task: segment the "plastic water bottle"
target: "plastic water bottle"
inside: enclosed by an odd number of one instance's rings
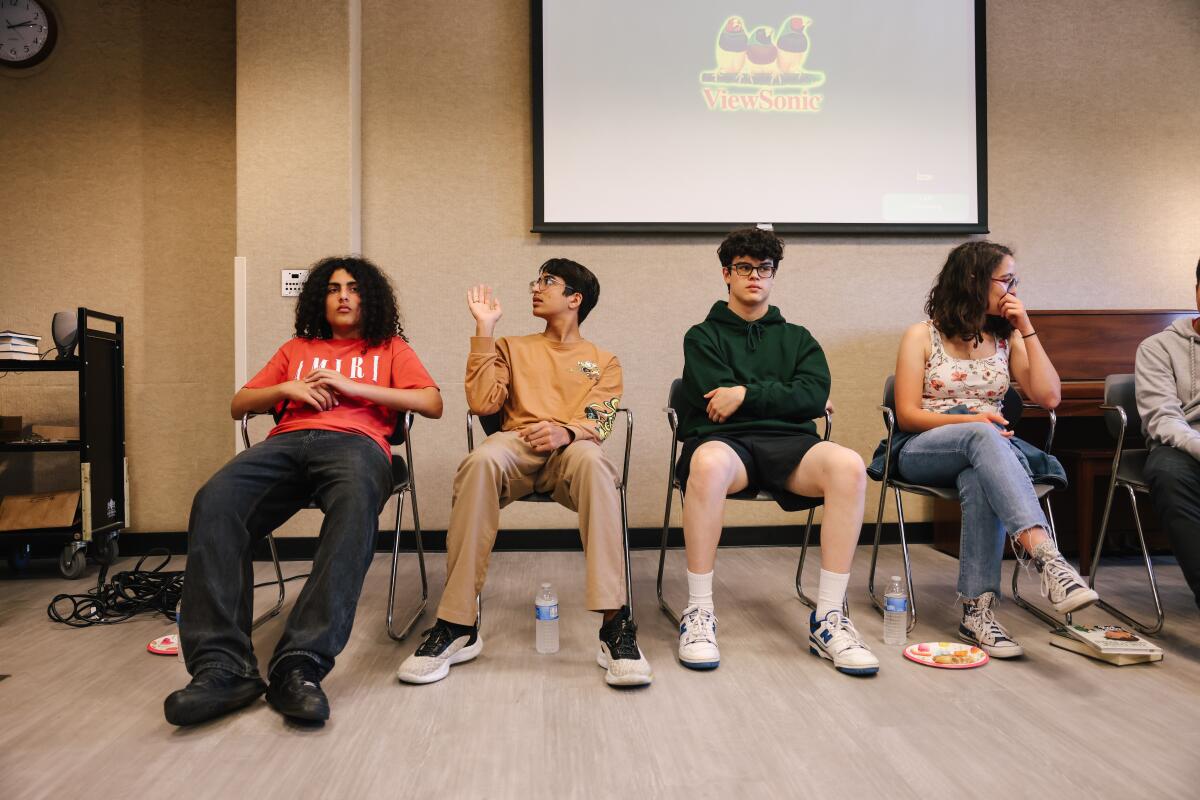
[[[904,645],[907,637],[908,605],[908,599],[905,585],[899,576],[891,576],[884,598],[884,644],[889,645]]]
[[[540,589],[535,598],[535,606],[536,618],[535,643],[536,651],[541,654],[547,654],[556,653],[559,649],[559,630],[558,626],[559,614],[557,597],[550,583],[542,583]]]

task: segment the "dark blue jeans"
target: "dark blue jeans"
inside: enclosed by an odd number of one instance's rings
[[[259,675],[251,640],[253,595],[252,544],[276,528],[315,498],[325,515],[310,576],[299,594],[274,653],[267,674],[284,656],[301,655],[315,661],[324,676],[349,638],[364,577],[372,559],[378,527],[378,516],[392,489],[391,463],[378,444],[366,436],[332,431],[307,430],[276,435],[240,453],[213,476],[195,496],[189,521],[188,554],[178,627],[187,667],[191,675],[214,666],[242,676]]]

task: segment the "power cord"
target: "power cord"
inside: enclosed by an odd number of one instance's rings
[[[117,572],[109,583],[105,582],[109,565],[103,565],[94,588],[83,594],[59,594],[53,597],[47,608],[48,617],[53,621],[79,628],[124,622],[142,613],[161,614],[171,621],[176,621],[176,612],[182,591],[184,571],[164,571],[172,557],[165,548],[156,548],[139,558],[132,570]],[[162,556],[162,561],[151,569],[142,569],[148,558]],[[284,583],[308,577],[308,572],[284,578]],[[275,580],[255,584],[254,589],[274,585]]]

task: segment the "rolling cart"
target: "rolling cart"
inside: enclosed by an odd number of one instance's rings
[[[100,563],[112,563],[118,556],[118,534],[129,525],[128,471],[125,446],[123,318],[79,307],[77,325],[78,356],[62,359],[31,361],[0,359],[0,372],[77,372],[79,440],[0,443],[0,458],[29,453],[70,452],[79,454],[80,521],[68,526],[0,532],[0,543],[7,548],[10,567],[20,570],[27,564],[34,546],[61,545],[58,562],[62,576],[73,579],[84,575],[88,550]],[[108,324],[97,328],[100,320]]]

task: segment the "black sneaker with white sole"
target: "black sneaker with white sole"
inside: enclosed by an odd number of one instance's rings
[[[438,619],[433,627],[425,631],[426,639],[411,656],[405,659],[398,669],[397,676],[400,681],[415,684],[426,684],[438,681],[447,676],[451,665],[462,663],[474,659],[482,651],[482,640],[475,626],[460,626]]]
[[[1023,649],[1008,633],[995,618],[993,609],[996,603],[996,594],[987,591],[977,598],[966,600],[963,604],[963,615],[958,632],[960,640],[979,647],[994,658],[1011,658],[1023,655]]]
[[[605,676],[606,684],[613,686],[637,686],[651,684],[653,677],[651,667],[641,652],[636,640],[637,626],[633,621],[628,606],[623,606],[610,621],[602,625],[599,632],[600,650],[597,656],[597,663],[607,671]]]
[[[1075,569],[1051,546],[1042,545],[1033,553],[1033,564],[1041,576],[1041,589],[1043,596],[1048,596],[1055,610],[1063,614],[1070,613],[1094,604],[1099,598],[1098,593],[1089,587]]]

